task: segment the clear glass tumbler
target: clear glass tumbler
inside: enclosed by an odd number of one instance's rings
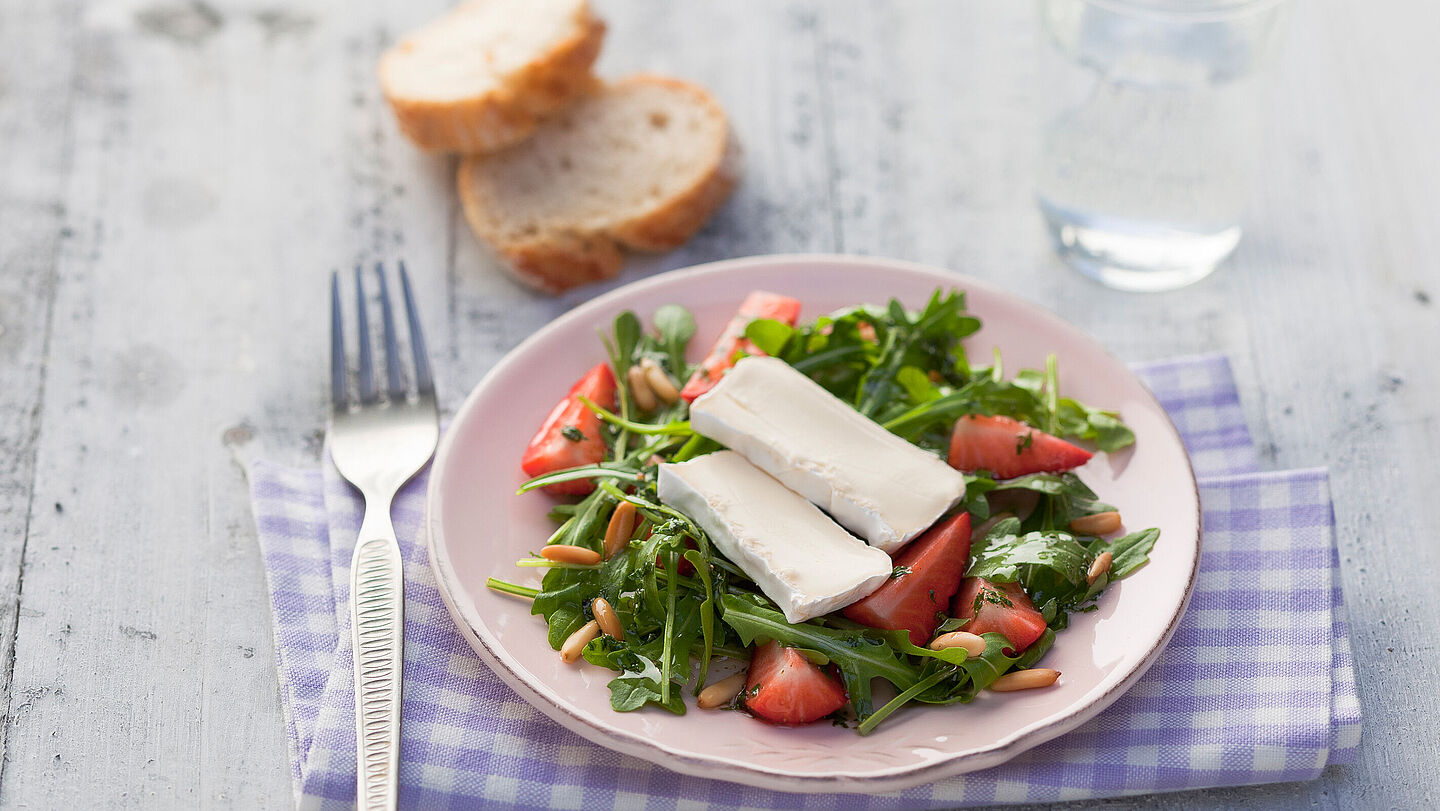
[[[1241,217],[1262,144],[1269,91],[1288,12],[1286,0],[1040,0],[1044,124],[1037,197],[1057,252],[1074,268],[1114,288],[1141,291],[1170,290],[1202,279],[1233,252],[1241,237]]]

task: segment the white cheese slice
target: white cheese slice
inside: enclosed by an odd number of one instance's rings
[[[743,570],[781,609],[789,623],[797,623],[832,612],[873,592],[892,574],[892,564],[887,555],[852,536],[814,506],[733,451],[721,451],[681,463],[659,465],[658,491],[661,502],[690,516],[723,554]]]
[[[830,514],[840,524],[887,553],[893,553],[920,534],[964,496],[964,476],[934,455],[887,431],[780,359],[756,356],[741,359],[712,390],[691,404],[690,421],[694,431],[724,444]]]

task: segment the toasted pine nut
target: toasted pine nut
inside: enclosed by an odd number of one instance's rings
[[[580,659],[584,648],[599,635],[600,630],[599,625],[596,621],[592,620],[579,628],[570,635],[563,644],[560,651],[561,659],[566,663],[574,663]]]
[[[643,411],[653,411],[658,404],[655,393],[652,389],[643,370],[640,366],[631,366],[627,372],[627,380],[631,394],[637,406]]]
[[[540,556],[555,562],[588,565],[598,563],[602,560],[600,554],[587,548],[564,544],[552,544],[541,549]]]
[[[729,703],[745,687],[747,675],[745,672],[740,672],[705,687],[699,694],[697,698],[697,706],[701,709],[710,709],[717,708]]]
[[[636,507],[632,502],[623,501],[616,507],[607,527],[603,549],[603,557],[607,560],[627,544],[634,530],[636,519]]]
[[[624,641],[624,631],[618,617],[606,599],[598,597],[592,601],[591,608],[594,617],[602,632],[618,641]]]
[[[1092,563],[1087,574],[1087,584],[1092,584],[1102,575],[1109,571],[1111,567],[1113,558],[1109,551],[1103,551]]]
[[[672,404],[678,400],[680,395],[679,390],[670,379],[663,369],[652,359],[647,358],[642,361],[641,366],[644,372],[646,379],[655,395],[666,404]]]
[[[1069,529],[1073,532],[1079,534],[1101,536],[1112,533],[1120,529],[1122,522],[1121,515],[1114,510],[1076,518],[1069,523]]]
[[[983,637],[966,631],[956,631],[941,635],[931,642],[929,646],[932,650],[942,650],[959,647],[965,649],[969,657],[975,657],[980,655],[986,650],[987,644]]]
[[[1047,687],[1055,683],[1061,673],[1057,670],[1046,668],[1035,668],[1007,673],[994,681],[989,687],[990,691],[1001,692],[1009,692]]]
[[[1001,521],[1007,518],[1014,518],[1014,514],[1007,512],[1000,512],[993,515],[989,518],[977,525],[972,532],[972,541],[982,539],[986,536],[993,527]]]

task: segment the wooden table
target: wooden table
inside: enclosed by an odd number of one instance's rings
[[[496,359],[542,324],[611,284],[548,299],[513,286],[475,244],[457,211],[452,160],[422,155],[399,137],[376,88],[374,61],[389,41],[446,4],[349,2],[0,0],[0,673],[5,711],[1,807],[287,807],[291,790],[265,588],[242,473],[231,452],[315,462],[326,413],[326,282],[331,269],[404,256],[418,284],[446,405],[453,408]],[[1435,690],[1440,520],[1436,518],[1440,309],[1440,150],[1436,150],[1440,4],[1418,0],[1297,3],[1249,232],[1234,260],[1208,280],[1178,293],[1144,296],[1110,292],[1061,267],[1048,250],[1030,194],[1036,148],[1033,6],[1014,0],[700,2],[596,0],[611,24],[602,73],[660,70],[706,83],[725,103],[749,155],[743,187],[710,226],[682,251],[633,263],[617,284],[660,270],[745,254],[824,250],[898,257],[945,266],[1003,285],[1084,327],[1128,361],[1220,350],[1233,360],[1251,428],[1268,467],[1330,466],[1366,730],[1361,760],[1310,783],[1221,790],[1108,803],[1107,808],[1433,807],[1440,693]]]

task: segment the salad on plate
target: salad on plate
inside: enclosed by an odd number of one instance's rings
[[[548,642],[568,662],[610,668],[610,706],[624,713],[653,705],[683,715],[688,691],[701,709],[740,709],[772,724],[801,725],[824,719],[868,733],[906,704],[964,704],[983,691],[1043,690],[1062,675],[1041,665],[1073,612],[1093,610],[1106,586],[1144,565],[1160,531],[1122,532],[1123,519],[1075,473],[1097,452],[1115,452],[1134,443],[1134,435],[1115,414],[1060,396],[1057,362],[1006,375],[999,352],[982,367],[967,357],[963,341],[982,327],[965,309],[963,293],[941,289],[917,312],[892,299],[887,306],[858,305],[800,324],[801,301],[764,291],[751,292],[700,364],[685,360],[697,326],[687,309],[669,304],[653,313],[648,330],[635,313],[622,312],[602,340],[609,358],[584,374],[546,415],[519,463],[529,478],[521,492],[542,491],[551,498],[555,532],[520,567],[546,570],[538,588],[491,577],[489,588],[528,599],[548,626]]]

